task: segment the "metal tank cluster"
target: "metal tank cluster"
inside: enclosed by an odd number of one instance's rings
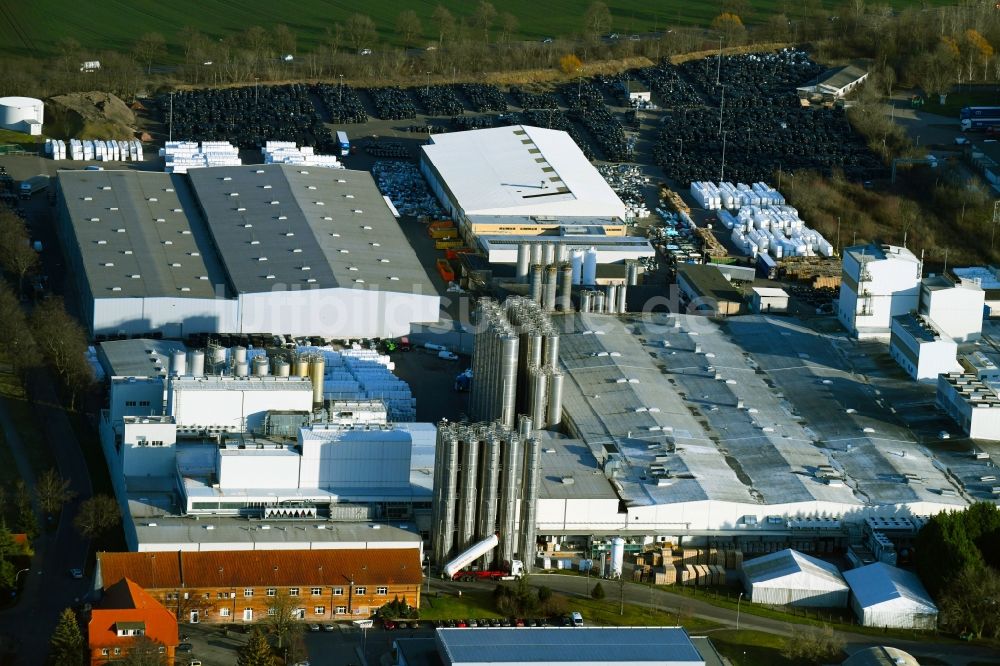
[[[570,249],[567,245],[550,243],[523,243],[518,246],[516,273],[518,281],[529,283],[529,298],[547,312],[573,312],[572,294],[574,287],[596,287],[596,274],[598,254],[596,249]],[[627,312],[626,303],[627,285],[636,285],[638,280],[638,266],[634,261],[626,262],[627,274],[626,285],[606,285],[604,289],[581,289],[578,294],[581,312],[620,314]]]
[[[435,465],[433,556],[441,565],[455,552],[495,533],[500,541],[495,556],[498,563],[510,563],[518,554],[527,564],[534,560],[536,533],[536,507],[539,488],[540,440],[532,435],[532,420],[521,415],[516,430],[499,422],[468,424],[443,422],[438,425]],[[480,567],[491,567],[493,556],[486,554],[480,563]]]

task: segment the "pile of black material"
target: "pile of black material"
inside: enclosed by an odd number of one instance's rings
[[[569,118],[582,124],[602,149],[608,161],[629,161],[631,153],[630,145],[620,122],[611,113],[605,105],[603,94],[590,80],[581,80],[574,84],[566,84],[561,88],[561,92],[568,102],[570,108],[568,112]]]
[[[242,148],[259,148],[268,140],[292,141],[300,145],[316,147],[318,152],[331,152],[334,147],[334,141],[310,99],[308,85],[294,84],[278,86],[252,86],[224,89],[205,89],[176,92],[173,96],[172,127],[173,137],[193,141],[230,140]],[[170,104],[162,104],[161,108],[167,109]]]
[[[413,162],[396,162],[376,161],[373,165],[371,171],[382,194],[389,197],[393,204],[401,215],[424,216],[439,219],[447,216],[429,189],[423,176]]]
[[[380,158],[409,159],[411,156],[410,150],[400,142],[379,140],[379,141],[370,142],[365,149],[368,154]]]
[[[710,105],[718,106],[721,101],[722,93],[721,87],[725,87],[725,103],[736,108],[767,106],[794,106],[799,103],[795,88],[813,80],[824,71],[823,67],[812,61],[806,52],[795,49],[785,49],[775,53],[755,53],[723,57],[720,68],[718,56],[683,63],[679,67],[685,77],[703,90]]]
[[[702,105],[703,101],[696,90],[680,76],[678,68],[667,61],[663,61],[657,66],[642,68],[636,71],[637,77],[648,85],[655,96],[654,100],[663,108],[689,107]]]
[[[496,111],[503,112],[507,111],[507,103],[503,93],[498,87],[489,84],[471,83],[467,83],[460,86],[462,91],[471,104],[473,109],[478,112]]]
[[[550,129],[566,131],[578,146],[588,160],[593,161],[595,157],[592,147],[581,135],[578,129],[572,124],[564,113],[556,109],[533,109],[522,112],[513,124],[525,124]]]
[[[367,89],[373,100],[377,117],[386,120],[412,119],[416,117],[416,109],[407,91],[398,87],[383,87],[381,88],[371,88]]]
[[[418,98],[428,115],[437,116],[454,116],[464,114],[464,108],[452,87],[448,86],[435,85],[419,87],[415,89]]]
[[[559,105],[557,97],[551,92],[536,93],[528,91],[516,86],[512,86],[510,91],[519,106],[525,109],[557,109]]]
[[[343,84],[339,85],[320,84],[316,85],[316,94],[320,97],[330,116],[330,122],[335,124],[356,123],[367,123],[369,118],[359,97],[356,92],[351,86]]]
[[[451,124],[456,131],[460,131],[489,128],[509,124],[509,123],[499,123],[499,116],[492,114],[487,115],[475,116],[459,116],[451,118]]]

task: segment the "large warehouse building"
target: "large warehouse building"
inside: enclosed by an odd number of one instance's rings
[[[79,284],[86,321],[94,335],[159,333],[166,337],[181,337],[196,333],[276,333],[338,337],[393,337],[407,334],[414,322],[434,322],[438,319],[439,297],[368,173],[344,170],[307,169],[286,164],[199,169],[186,176],[128,171],[61,171],[59,181],[60,234],[72,272],[82,277]]]

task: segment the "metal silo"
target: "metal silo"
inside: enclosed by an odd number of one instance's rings
[[[186,374],[186,353],[182,350],[175,350],[171,356],[171,374],[174,376],[182,376]]]
[[[523,282],[527,281],[528,271],[531,258],[531,249],[528,243],[522,243],[518,245],[516,272],[516,276],[519,282]]]
[[[540,264],[532,264],[530,268],[530,299],[537,303],[542,303],[542,292],[543,266]]]
[[[591,312],[598,313],[605,313],[605,293],[602,291],[594,291],[591,303]]]
[[[188,355],[188,371],[191,376],[196,377],[203,377],[205,374],[205,354],[203,350],[191,350]]]
[[[440,531],[441,536],[438,554],[438,563],[443,565],[454,549],[456,515],[458,459],[459,442],[454,432],[449,431],[443,449],[444,457],[442,487],[442,503],[441,522],[436,526]]]
[[[584,260],[584,251],[575,248],[570,254],[570,262],[572,269],[573,283],[578,285],[581,284],[583,264]]]
[[[580,311],[587,313],[591,312],[593,305],[593,292],[590,290],[582,290],[580,293]]]
[[[555,243],[547,242],[542,245],[543,250],[542,255],[542,263],[547,266],[553,264],[555,260]]]
[[[291,368],[289,362],[283,358],[275,358],[273,361],[273,366],[272,371],[275,376],[282,377],[289,377]]]
[[[481,507],[479,513],[478,536],[484,536],[497,532],[497,510],[500,469],[500,458],[501,446],[500,441],[496,433],[491,431],[485,436],[485,447],[483,453]]]
[[[238,346],[232,349],[233,353],[234,365],[240,363],[247,363],[247,348],[240,346]]]
[[[604,312],[611,314],[615,313],[617,309],[617,285],[609,284],[605,286],[605,308]]]
[[[248,376],[249,372],[249,363],[245,362],[236,362],[234,369],[234,374],[236,377],[240,377],[244,378]]]
[[[543,368],[531,368],[532,388],[530,393],[532,405],[531,416],[535,428],[540,429],[546,427],[547,387],[547,378]]]
[[[554,311],[556,304],[557,288],[558,268],[556,265],[550,264],[545,267],[545,277],[543,295],[544,293],[544,309],[549,312]]]
[[[300,355],[295,360],[295,376],[309,378],[310,376],[310,369],[309,358],[304,355]]]
[[[267,356],[258,356],[253,359],[252,368],[254,376],[261,377],[269,375],[269,362]]]
[[[558,334],[551,332],[545,336],[544,343],[544,355],[543,364],[547,367],[555,369],[559,367],[558,361],[559,357],[559,347],[560,339]]]
[[[522,495],[520,517],[520,527],[521,541],[519,551],[525,567],[530,568],[535,559],[536,545],[537,513],[537,505],[539,490],[541,442],[536,438],[525,439],[522,481]]]
[[[530,436],[532,431],[532,419],[528,416],[523,414],[518,417],[518,433],[521,438],[524,439]]]
[[[505,335],[501,340],[501,366],[502,375],[500,379],[502,409],[500,416],[503,425],[509,428],[514,427],[517,383],[518,338],[513,335]]]
[[[596,278],[598,254],[595,248],[589,248],[584,254],[584,259],[582,273],[582,285],[592,286],[596,284]]]
[[[547,426],[551,428],[561,423],[564,376],[561,372],[553,372],[549,375],[548,398],[548,405]]]
[[[627,276],[627,284],[631,286],[637,285],[638,279],[638,266],[637,262],[631,260],[626,262]]]
[[[612,540],[611,549],[610,576],[614,578],[620,578],[623,570],[625,540],[620,537],[616,537]]]
[[[564,312],[570,312],[572,309],[572,298],[573,272],[572,265],[565,263],[560,267],[561,277],[560,309]]]
[[[462,464],[461,473],[458,478],[459,486],[459,493],[457,517],[457,544],[459,548],[464,548],[472,543],[475,537],[478,491],[477,484],[479,451],[480,443],[473,433],[469,433],[460,444],[462,455]]]
[[[513,555],[518,541],[518,533],[516,519],[518,492],[518,483],[520,479],[522,459],[521,450],[521,441],[515,432],[507,431],[504,436],[502,458],[499,513],[500,533],[499,560],[504,561],[509,561],[513,559]]]
[[[530,253],[530,264],[543,264],[543,251],[541,243],[532,243]]]
[[[313,405],[323,405],[324,382],[325,370],[325,358],[319,354],[310,359],[310,370],[309,375],[312,382],[313,392]]]
[[[560,264],[566,262],[568,258],[568,246],[563,243],[557,243],[555,251],[555,263]]]
[[[623,284],[618,286],[618,295],[617,312],[620,314],[625,314],[627,311],[627,304],[626,300],[627,294],[627,285]]]

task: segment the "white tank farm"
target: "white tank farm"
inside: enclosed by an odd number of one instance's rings
[[[14,131],[37,135],[41,135],[44,116],[44,105],[42,101],[34,98],[12,96],[0,98],[0,127]]]

